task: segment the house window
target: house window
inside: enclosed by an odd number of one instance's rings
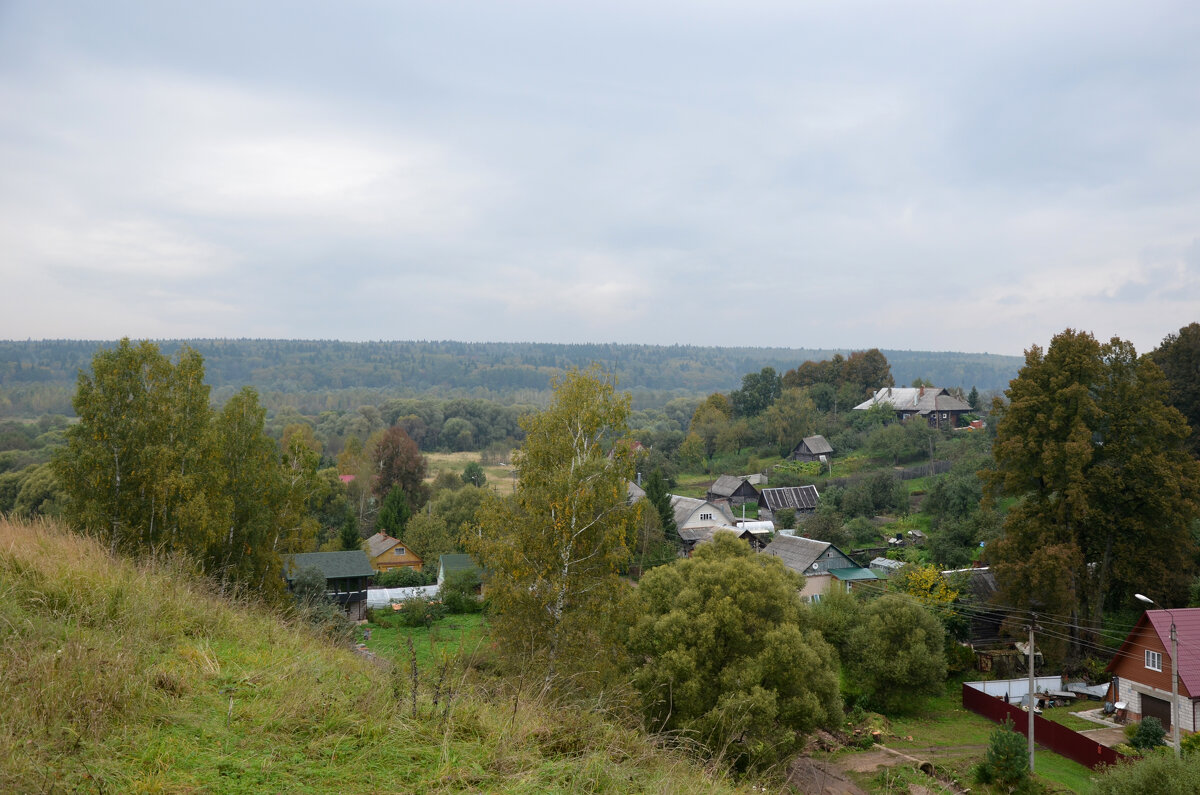
[[[1145,667],[1151,670],[1162,672],[1162,654],[1156,651],[1146,650],[1145,653]]]
[[[711,521],[713,518],[713,514],[709,513],[703,513],[699,515],[701,520],[707,520]]]
[[[405,549],[400,546],[394,548],[394,554],[400,556],[405,555]]]

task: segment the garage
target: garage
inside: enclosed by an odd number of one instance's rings
[[[1171,725],[1171,713],[1170,702],[1166,700],[1153,697],[1145,694],[1140,694],[1142,718],[1155,717],[1159,719],[1165,729],[1170,729]]]

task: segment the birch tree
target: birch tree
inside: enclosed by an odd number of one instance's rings
[[[622,586],[617,571],[629,559],[626,541],[636,510],[627,504],[626,487],[634,469],[627,444],[614,444],[628,433],[629,395],[618,395],[611,379],[594,367],[586,371],[573,371],[555,383],[553,403],[546,411],[526,417],[521,423],[527,438],[513,460],[521,476],[513,495],[506,499],[488,497],[477,514],[477,523],[468,528],[468,546],[489,574],[487,589],[494,610],[493,635],[507,652],[543,671],[548,685],[560,671],[590,669],[611,657],[614,624]]]

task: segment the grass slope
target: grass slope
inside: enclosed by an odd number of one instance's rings
[[[739,792],[681,756],[659,750],[644,735],[606,720],[603,710],[553,706],[511,693],[502,680],[468,678],[459,667],[440,687],[422,678],[414,701],[409,671],[360,657],[261,607],[222,600],[207,584],[167,567],[114,560],[93,543],[52,524],[27,525],[0,519],[0,746],[0,791],[193,792]]]

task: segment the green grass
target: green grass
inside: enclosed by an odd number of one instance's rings
[[[450,648],[465,647],[485,631],[478,619],[446,618],[431,637],[414,637],[414,646],[445,650],[454,664],[444,679],[438,666],[420,667],[415,695],[407,667],[365,658],[320,636],[305,623],[256,603],[234,603],[217,595],[211,585],[174,568],[112,559],[97,544],[48,523],[31,525],[0,520],[0,739],[0,791],[288,793],[349,792],[747,792],[682,755],[660,749],[644,734],[618,721],[597,704],[552,703],[449,656]],[[396,642],[382,630],[371,641],[382,649]]]
[[[371,628],[371,639],[365,644],[371,652],[400,663],[407,668],[410,664],[410,654],[406,639],[411,639],[419,668],[424,670],[433,665],[440,665],[449,659],[461,656],[465,658],[476,654],[483,649],[486,633],[486,623],[481,613],[468,615],[450,615],[433,624],[429,629],[422,627],[413,628],[394,625],[390,622],[385,625],[373,623],[364,626]],[[362,635],[361,628],[357,634],[360,639]]]
[[[1088,793],[1092,790],[1092,780],[1097,774],[1080,764],[1045,749],[1035,749],[1035,776],[1053,792]]]
[[[1073,703],[1066,706],[1045,709],[1042,713],[1042,717],[1065,726],[1075,731],[1083,731],[1101,728],[1100,724],[1077,717],[1073,713],[1096,708],[1098,702],[1092,702],[1085,699],[1078,699]]]

